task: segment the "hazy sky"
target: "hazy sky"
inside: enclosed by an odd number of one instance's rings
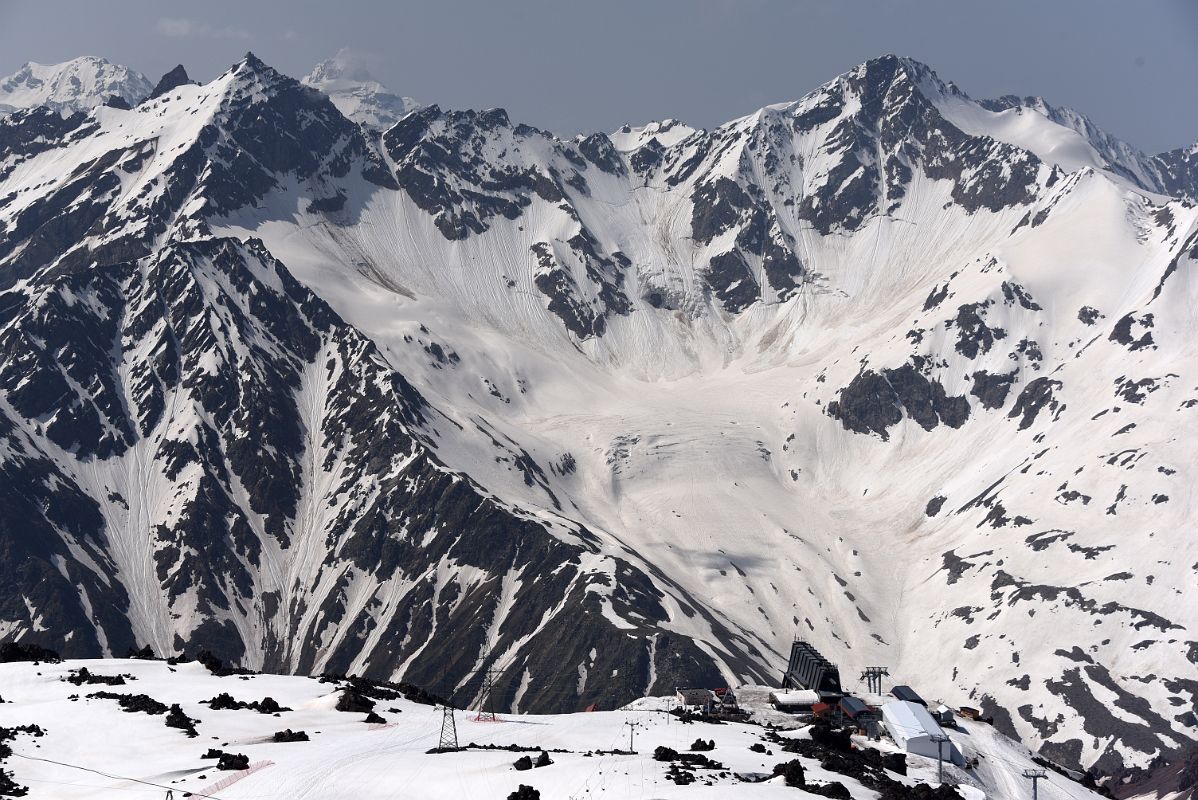
[[[1150,152],[1178,147],[1198,140],[1198,3],[1193,0],[918,0],[888,2],[857,0],[442,0],[431,2],[251,0],[177,3],[168,1],[0,0],[0,75],[9,74],[25,61],[52,63],[83,54],[101,55],[156,77],[180,61],[196,79],[209,81],[249,49],[282,71],[301,78],[313,64],[346,46],[364,55],[374,75],[395,92],[451,108],[507,107],[513,119],[566,134],[672,117],[709,127],[771,103],[795,99],[866,58],[892,52],[922,60],[977,99],[1010,93],[1044,95],[1051,103],[1078,108],[1111,132]]]

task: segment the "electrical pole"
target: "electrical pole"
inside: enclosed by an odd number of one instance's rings
[[[443,751],[457,751],[459,747],[456,730],[456,724],[453,706],[447,703],[443,707],[443,716],[440,736],[438,750]]]
[[[943,748],[944,744],[950,742],[950,738],[946,735],[942,734],[935,734],[930,737],[932,741],[936,743],[938,748],[938,784],[943,786],[943,765],[944,761]]]
[[[631,753],[635,753],[634,746],[634,733],[636,728],[641,726],[641,723],[630,721],[625,723],[629,728],[629,750]]]
[[[494,687],[494,673],[495,671],[493,667],[487,667],[484,672],[483,682],[478,711],[476,717],[476,721],[488,721],[492,722],[496,721],[496,714],[494,710],[492,696],[492,691]]]
[[[488,664],[491,656],[491,647],[488,642],[484,647],[478,663],[479,667],[478,671],[482,672],[483,679],[475,721],[496,721],[496,716],[491,695],[494,687],[494,678],[496,670],[494,664]]]
[[[1032,780],[1033,794],[1033,800],[1038,800],[1038,779],[1046,777],[1046,771],[1042,769],[1025,769],[1022,773],[1023,777],[1028,778]]]

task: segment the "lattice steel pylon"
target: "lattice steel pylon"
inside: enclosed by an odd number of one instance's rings
[[[888,668],[883,666],[869,666],[862,672],[861,679],[866,681],[868,690],[877,694],[881,694],[881,680],[883,676],[889,676]]]
[[[484,671],[482,688],[476,717],[475,721],[496,721],[497,717],[493,706],[492,693],[494,686],[494,673],[495,671],[493,667],[487,667]]]
[[[452,705],[447,704],[443,706],[443,716],[440,737],[439,739],[438,750],[452,750],[457,751],[459,747],[456,730],[456,723],[454,715],[454,709]]]

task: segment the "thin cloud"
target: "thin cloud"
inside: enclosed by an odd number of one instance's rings
[[[200,22],[186,18],[169,18],[165,17],[159,19],[156,24],[156,30],[161,35],[174,38],[191,38],[236,39],[247,40],[252,38],[250,32],[244,28],[233,26],[215,27],[205,22]]]

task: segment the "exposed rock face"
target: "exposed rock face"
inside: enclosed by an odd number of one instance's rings
[[[1063,112],[1008,100],[979,105],[921,64],[891,56],[870,61],[805,97],[704,132],[670,120],[567,140],[511,120],[505,112],[406,108],[385,122],[348,111],[333,81],[365,82],[360,73],[327,67],[300,84],[249,55],[214,82],[197,87],[177,68],[133,108],[22,109],[0,122],[0,558],[16,566],[0,575],[0,641],[47,644],[67,656],[210,653],[232,665],[410,681],[472,701],[486,666],[497,668],[496,704],[527,711],[616,705],[647,692],[773,678],[796,628],[842,664],[881,663],[923,676],[925,695],[970,698],[1006,728],[1062,760],[1108,768],[1185,748],[1192,739],[1198,618],[1177,596],[1198,569],[1176,532],[1190,527],[1192,444],[1181,435],[1198,409],[1191,354],[1198,213],[1186,199],[1184,153],[1169,171]],[[1004,122],[1008,114],[1093,143],[1085,164],[1065,163]],[[1120,738],[1100,698],[1114,698],[1130,733]]]
[[[169,71],[162,76],[151,92],[148,99],[155,99],[178,87],[192,83],[183,65],[181,63]]]

